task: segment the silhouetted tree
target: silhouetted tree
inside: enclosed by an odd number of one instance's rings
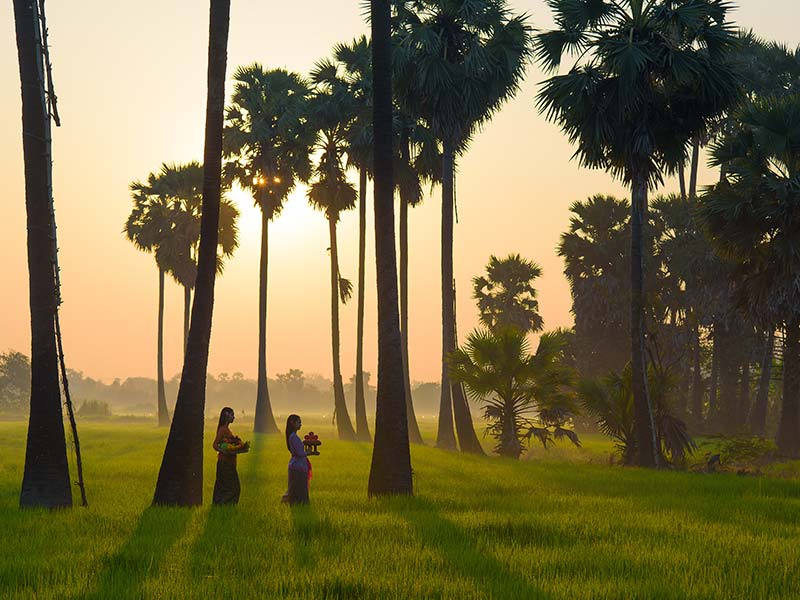
[[[352,100],[346,88],[335,77],[331,77],[327,70],[336,66],[324,61],[319,63],[312,74],[312,80],[317,86],[310,105],[311,120],[320,133],[317,148],[320,152],[318,162],[314,167],[312,181],[307,192],[307,198],[311,206],[325,214],[329,226],[331,281],[331,318],[334,406],[334,414],[340,439],[354,440],[356,436],[347,408],[340,365],[340,347],[339,302],[345,303],[352,295],[352,284],[342,277],[339,270],[336,228],[341,212],[356,207],[357,192],[351,183],[347,180],[343,161],[347,148],[347,128],[352,117]]]
[[[210,12],[206,115],[201,229],[197,277],[189,336],[175,411],[159,473],[153,500],[153,505],[171,505],[190,506],[202,504],[203,478],[203,434],[206,378],[212,319],[217,256],[219,216],[222,184],[222,145],[228,34],[229,30],[230,0],[210,0]]]
[[[261,257],[259,272],[258,382],[255,415],[254,431],[258,433],[275,433],[279,431],[272,412],[267,381],[266,360],[266,342],[269,223],[279,215],[288,196],[298,182],[307,182],[311,173],[310,155],[317,133],[308,121],[309,86],[298,74],[281,69],[264,70],[258,63],[236,69],[232,105],[227,109],[227,125],[225,129],[225,154],[229,159],[225,166],[225,179],[238,182],[241,187],[250,193],[261,210],[262,224]]]
[[[477,302],[480,320],[482,324],[492,331],[499,328],[512,327],[525,333],[541,331],[545,323],[539,313],[539,306],[537,298],[537,291],[533,286],[533,281],[542,275],[542,271],[539,265],[523,258],[517,253],[501,259],[492,255],[486,269],[486,276],[473,277],[473,297]]]
[[[530,31],[526,16],[512,16],[505,0],[417,0],[395,3],[397,50],[397,93],[401,108],[415,118],[423,119],[443,145],[442,188],[442,371],[441,402],[437,440],[437,447],[455,449],[455,437],[452,424],[454,415],[461,451],[483,453],[474,430],[468,406],[460,386],[450,386],[446,358],[456,347],[453,260],[454,182],[456,156],[463,152],[476,127],[489,119],[504,101],[514,95],[521,80],[530,50]]]
[[[800,260],[795,249],[800,242],[796,225],[798,218],[800,171],[800,94],[781,98],[758,99],[743,108],[737,115],[738,129],[717,142],[712,149],[712,165],[725,165],[724,178],[701,198],[700,214],[718,250],[737,265],[735,275],[737,304],[769,328],[778,326],[784,328],[783,402],[777,437],[778,450],[785,456],[800,457],[800,321],[797,317],[800,300],[797,284],[800,273]]]
[[[30,411],[23,478],[20,499],[20,506],[53,508],[73,506],[63,424],[54,318],[57,308],[55,280],[55,247],[52,237],[55,232],[52,211],[52,177],[50,115],[46,96],[39,8],[38,2],[27,0],[14,0],[15,27],[22,96],[22,115],[29,281],[29,302],[31,317],[31,384]]]
[[[565,53],[580,51],[580,60],[565,74],[547,79],[539,95],[538,108],[561,127],[578,147],[576,153],[585,167],[605,169],[631,186],[631,350],[638,465],[657,466],[659,455],[652,404],[647,394],[644,331],[645,289],[645,242],[642,229],[647,221],[647,191],[661,181],[663,173],[672,173],[685,161],[687,141],[708,130],[709,122],[735,102],[739,88],[736,74],[730,63],[730,50],[736,45],[735,32],[726,19],[730,5],[713,0],[694,0],[690,2],[632,0],[624,5],[611,0],[583,2],[552,0],[556,29],[537,34],[536,57],[546,69],[557,70]]]
[[[390,0],[371,0],[373,98],[374,164],[374,193],[378,318],[378,373],[375,435],[368,487],[368,495],[409,495],[413,493],[413,484],[409,444],[406,399],[403,378],[403,358],[399,319],[394,224],[394,184],[392,138],[392,64]]]

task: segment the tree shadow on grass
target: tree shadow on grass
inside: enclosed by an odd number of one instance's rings
[[[234,541],[237,537],[237,522],[240,515],[238,507],[234,505],[228,506],[211,505],[202,531],[195,540],[190,551],[189,564],[189,571],[194,581],[205,578],[210,579],[218,576],[219,568],[219,563],[225,553],[229,554],[237,552]]]
[[[94,570],[96,574],[89,583],[89,590],[75,597],[81,599],[103,599],[130,597],[143,597],[142,588],[148,579],[158,576],[163,560],[178,540],[182,537],[193,514],[192,510],[182,508],[148,507],[142,514],[136,527],[129,538],[112,554],[103,559]]]
[[[550,598],[550,596],[529,581],[512,572],[501,562],[492,556],[481,551],[471,537],[455,524],[441,515],[435,504],[424,498],[418,496],[411,498],[398,498],[389,500],[387,507],[407,521],[413,526],[417,536],[426,545],[434,549],[447,560],[453,573],[465,578],[471,579],[491,597],[501,600],[516,598],[528,600]]]
[[[314,548],[320,549],[322,528],[319,516],[311,505],[297,505],[289,507],[291,517],[294,549],[296,563],[303,569],[310,569],[315,564]]]

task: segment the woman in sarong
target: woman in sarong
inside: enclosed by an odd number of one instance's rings
[[[228,445],[240,444],[241,440],[231,432],[229,425],[235,420],[234,410],[228,406],[221,410],[216,436],[212,447],[218,452],[218,458],[216,470],[216,478],[213,496],[213,505],[237,504],[240,496],[240,482],[236,466],[237,462],[236,453],[228,449]]]
[[[302,425],[301,418],[297,415],[292,414],[287,419],[285,432],[287,448],[291,454],[288,466],[288,489],[287,496],[289,505],[302,504],[309,504],[308,482],[311,477],[311,464],[306,454],[302,441],[297,434]]]

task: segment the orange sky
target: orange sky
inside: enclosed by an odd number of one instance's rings
[[[135,250],[120,232],[131,205],[127,185],[167,162],[202,158],[205,95],[208,1],[198,0],[48,2],[54,76],[63,126],[54,133],[54,177],[63,282],[62,324],[68,365],[100,379],[155,374],[157,275],[153,258]],[[535,112],[534,99],[541,72],[531,66],[521,91],[475,139],[469,153],[460,161],[457,194],[460,221],[455,230],[455,274],[458,286],[459,331],[462,337],[478,322],[469,284],[491,255],[518,252],[542,264],[544,275],[539,284],[541,309],[547,329],[571,324],[569,291],[555,247],[568,222],[568,204],[594,193],[625,193],[605,173],[580,170],[570,159],[572,150],[560,132]],[[303,190],[298,190],[271,229],[269,286],[268,375],[295,368],[330,376],[328,237],[324,217],[307,207]],[[328,55],[333,45],[366,32],[360,1],[318,0],[303,3],[232,0],[228,71],[253,60],[306,73],[316,60]],[[0,269],[0,352],[10,348],[30,352],[19,87],[12,4],[0,4],[0,182],[4,209],[0,229],[5,254]],[[218,280],[209,370],[213,373],[240,371],[254,377],[256,360],[259,219],[248,197],[235,196],[241,207],[241,247]],[[435,381],[440,374],[439,190],[410,214],[411,373],[413,379]],[[736,21],[765,37],[800,44],[798,0],[740,0]],[[181,367],[182,297],[178,286],[170,284],[166,302],[165,372],[175,374]],[[374,267],[374,241],[368,237],[365,369],[376,372]],[[339,225],[341,275],[355,281],[357,268],[357,213],[351,210]],[[354,372],[355,299],[341,310],[343,375],[347,378]],[[543,0],[511,1],[516,10],[530,12],[535,26],[546,28],[551,25]]]

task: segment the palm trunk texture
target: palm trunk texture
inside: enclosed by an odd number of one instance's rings
[[[55,331],[56,296],[52,234],[53,228],[49,185],[51,180],[50,123],[46,100],[38,5],[33,0],[14,0],[15,26],[21,84],[23,139],[27,225],[27,249],[29,276],[29,302],[31,318],[31,384],[30,409],[24,469],[20,498],[20,507],[60,508],[73,506],[62,413]]]
[[[367,172],[365,168],[361,168],[359,174],[359,242],[357,296],[357,329],[356,352],[355,395],[356,440],[370,442],[371,438],[366,413],[366,403],[364,385],[363,357],[364,321],[365,297],[365,266],[366,244],[366,208]]]
[[[166,400],[163,361],[163,343],[164,321],[164,303],[165,281],[165,273],[163,269],[159,268],[159,288],[158,311],[157,355],[157,389],[158,423],[160,427],[165,427],[169,425],[170,421]]]
[[[203,480],[203,434],[206,378],[212,321],[221,190],[221,170],[223,119],[230,7],[230,0],[210,0],[208,68],[208,88],[206,114],[201,229],[197,276],[188,342],[174,415],[157,482],[153,501],[154,505],[196,506],[202,504]]]
[[[391,27],[390,0],[371,0],[373,92],[374,166],[375,170],[374,195],[378,317],[378,374],[375,437],[368,486],[368,495],[412,495],[413,487],[406,405],[403,378],[403,360],[399,318],[394,221],[394,186],[392,136]]]

